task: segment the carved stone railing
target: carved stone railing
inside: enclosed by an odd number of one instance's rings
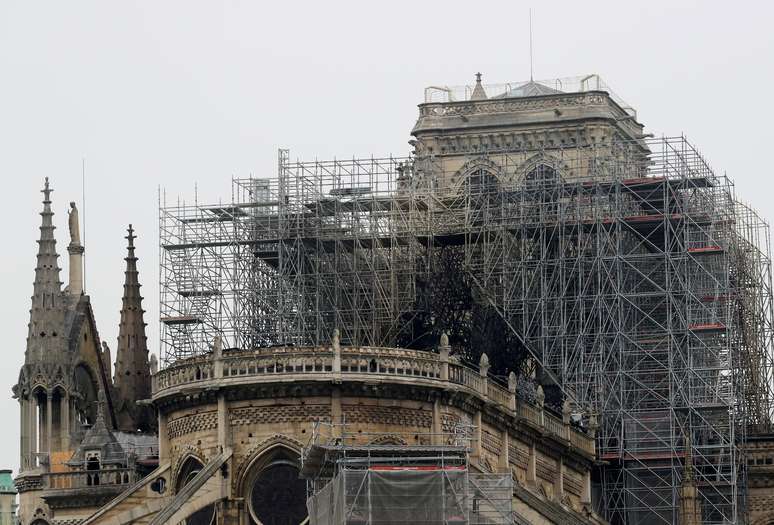
[[[109,486],[116,487],[127,486],[137,481],[137,474],[134,469],[124,468],[117,469],[83,470],[60,472],[50,472],[42,475],[42,489],[47,490],[93,488],[103,486]]]
[[[40,469],[46,470],[49,466],[49,455],[46,453],[30,453],[22,455],[20,468],[22,472]]]
[[[488,365],[477,370],[448,356],[448,352],[435,353],[404,349],[371,347],[344,347],[337,350],[332,347],[280,347],[258,349],[250,351],[225,351],[180,361],[152,376],[153,398],[157,399],[195,388],[225,387],[250,383],[292,381],[297,380],[360,380],[364,378],[401,382],[407,381],[445,389],[461,389],[546,432],[591,455],[595,453],[593,437],[582,432],[539,406],[517,397],[515,386],[510,388],[488,376]]]

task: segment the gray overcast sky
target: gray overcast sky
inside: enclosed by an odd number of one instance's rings
[[[230,198],[230,176],[276,174],[276,148],[289,147],[293,158],[404,154],[425,85],[467,83],[479,69],[490,83],[524,80],[529,77],[528,2],[341,2],[54,1],[0,0],[0,176],[3,182],[0,326],[3,336],[0,405],[7,429],[0,436],[0,467],[18,469],[18,405],[10,396],[23,360],[38,233],[42,180],[51,177],[62,275],[66,282],[67,209],[69,200],[81,201],[81,158],[86,157],[87,180],[86,215],[87,291],[93,299],[100,336],[115,350],[122,289],[127,223],[135,224],[151,352],[158,352],[157,187],[191,201],[197,184],[200,202]],[[618,2],[534,2],[535,78],[550,78],[599,73],[622,98],[636,107],[648,133],[689,136],[719,172],[726,171],[736,182],[739,195],[771,219],[771,180],[766,158],[771,139],[774,38],[771,32],[774,10],[771,2],[650,1]]]

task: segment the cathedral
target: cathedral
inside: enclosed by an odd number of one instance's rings
[[[766,231],[757,215],[736,201],[728,179],[715,175],[684,137],[655,139],[646,134],[635,112],[596,76],[485,86],[479,74],[470,86],[426,88],[407,157],[295,162],[281,149],[277,176],[234,180],[230,204],[161,206],[160,215],[160,363],[148,351],[133,227],[128,225],[122,307],[115,354],[101,339],[83,279],[83,252],[77,206],[69,203],[68,284],[61,283],[49,180],[45,180],[25,361],[12,392],[20,407],[19,521],[22,525],[173,524],[205,525],[482,524],[774,524],[774,437],[771,432],[770,260],[746,231]]]

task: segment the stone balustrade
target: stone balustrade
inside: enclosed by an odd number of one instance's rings
[[[127,486],[133,483],[137,480],[137,473],[134,469],[126,468],[118,468],[116,469],[84,470],[57,472],[49,472],[42,474],[42,488],[46,490],[73,489],[104,486]]]
[[[152,378],[153,398],[158,399],[177,392],[183,393],[191,389],[235,386],[248,383],[320,380],[377,380],[410,383],[438,388],[462,390],[548,433],[589,454],[594,455],[594,439],[538,406],[518,397],[515,392],[486,375],[485,371],[476,370],[446,355],[406,349],[370,347],[341,347],[338,357],[333,347],[277,347],[252,350],[231,350],[180,361],[154,374]]]

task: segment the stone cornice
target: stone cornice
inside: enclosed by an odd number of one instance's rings
[[[548,124],[555,125],[572,122],[579,122],[592,119],[600,119],[608,121],[621,130],[622,134],[632,139],[638,139],[642,137],[643,126],[637,122],[635,117],[624,110],[604,91],[590,91],[581,93],[572,93],[519,98],[492,99],[472,101],[426,103],[419,105],[419,117],[412,131],[413,135],[419,137],[428,133],[492,129],[502,130],[516,126],[535,124]]]

